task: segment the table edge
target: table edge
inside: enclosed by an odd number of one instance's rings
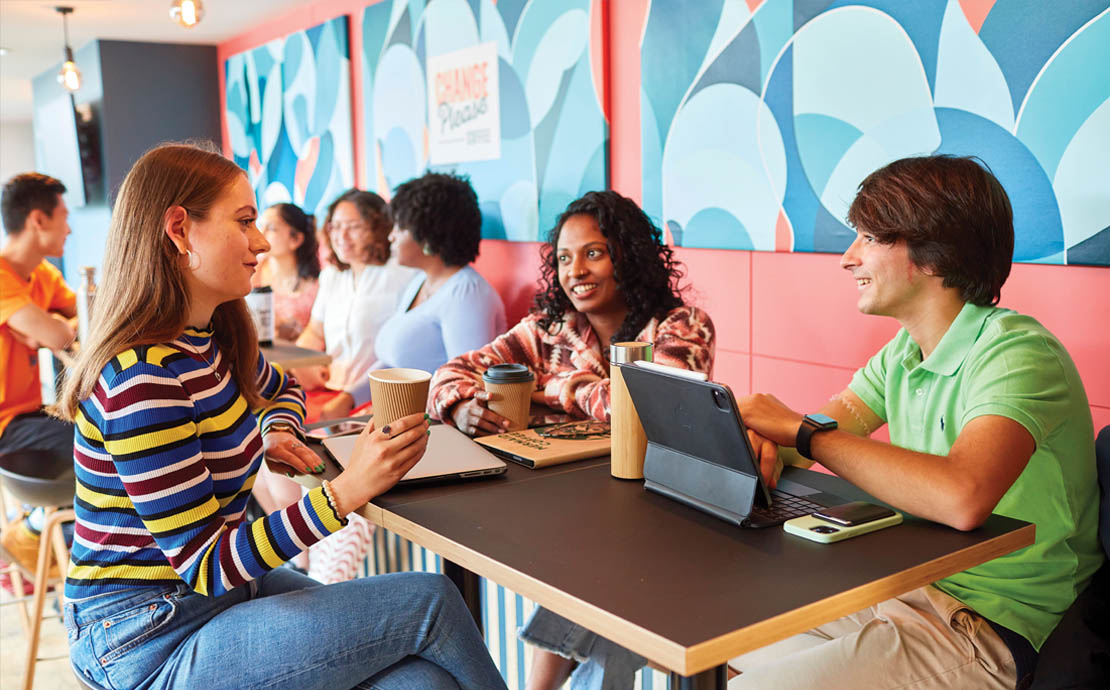
[[[737,656],[823,624],[1032,544],[1035,536],[1035,526],[1030,524],[883,578],[689,647],[685,647],[598,607],[575,597],[385,509],[380,509],[380,516],[364,515],[371,521],[427,548],[456,563],[572,620],[662,666],[687,676],[718,666]]]

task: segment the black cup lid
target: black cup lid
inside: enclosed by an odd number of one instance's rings
[[[499,364],[489,367],[483,375],[483,381],[491,383],[512,383],[529,382],[534,380],[534,376],[530,370],[524,365],[515,363]]]

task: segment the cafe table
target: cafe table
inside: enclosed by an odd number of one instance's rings
[[[725,688],[727,660],[1034,543],[1034,525],[994,514],[979,529],[963,532],[907,515],[904,524],[833,544],[820,544],[789,535],[780,528],[741,529],[643,488],[643,482],[611,478],[607,459],[592,459],[534,471],[512,464],[502,477],[442,484],[394,488],[357,511],[372,522],[443,556],[445,573],[456,582],[481,625],[478,576],[485,577],[633,651],[670,672],[670,688]],[[834,476],[788,467],[783,474],[852,501],[870,499],[862,491]],[[339,469],[329,460],[324,474],[302,479],[308,486],[336,474]]]
[[[328,365],[331,361],[331,356],[324,352],[300,347],[287,343],[274,342],[272,345],[260,346],[260,350],[268,362],[281,365],[284,369],[318,365]]]

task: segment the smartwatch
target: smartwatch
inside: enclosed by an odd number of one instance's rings
[[[805,458],[812,460],[810,444],[812,436],[816,433],[838,429],[838,424],[836,420],[824,414],[815,413],[805,415],[797,433],[795,445],[797,452]]]

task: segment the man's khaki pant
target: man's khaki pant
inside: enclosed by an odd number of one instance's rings
[[[787,639],[731,660],[728,665],[742,673],[729,682],[729,690],[766,689],[907,689],[1014,690],[1017,672],[1010,651],[986,620],[960,602],[930,585]]]

